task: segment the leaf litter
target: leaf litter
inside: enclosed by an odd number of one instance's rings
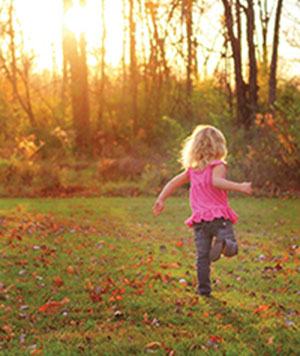
[[[212,266],[216,298],[208,301],[195,296],[195,278],[193,246],[180,237],[175,241],[159,236],[157,243],[153,242],[159,232],[149,229],[148,234],[152,236],[151,246],[134,223],[124,233],[125,227],[109,219],[96,220],[92,223],[86,219],[61,218],[53,213],[44,214],[30,213],[21,210],[3,218],[6,228],[1,230],[1,275],[0,292],[1,328],[0,349],[29,349],[31,354],[45,354],[53,340],[69,345],[75,355],[102,347],[119,355],[127,353],[133,345],[147,353],[183,355],[193,352],[212,350],[225,352],[246,345],[253,354],[264,344],[267,351],[282,350],[288,347],[281,339],[279,332],[285,330],[292,346],[298,330],[297,320],[299,312],[295,303],[297,292],[293,283],[297,273],[299,253],[295,237],[293,243],[277,254],[272,247],[272,241],[262,244],[252,240],[251,244],[257,248],[249,250],[246,260],[242,252],[231,264],[224,259]],[[256,323],[264,331],[257,336]],[[253,279],[257,281],[256,286],[252,284]],[[272,332],[274,326],[278,332]],[[251,233],[247,238],[251,241]],[[291,345],[289,352],[293,354]]]

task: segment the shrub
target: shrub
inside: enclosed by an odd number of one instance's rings
[[[128,155],[124,157],[115,159],[111,158],[102,158],[99,162],[97,168],[97,175],[100,180],[105,181],[117,181],[123,179],[132,179],[136,178],[141,175],[144,169],[146,163],[144,159]]]

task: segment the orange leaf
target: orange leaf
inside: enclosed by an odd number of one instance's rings
[[[161,346],[161,343],[156,341],[152,342],[146,345],[146,348],[151,349],[157,348],[157,347]]]
[[[178,248],[182,248],[183,246],[183,241],[181,240],[176,242],[176,247]]]
[[[228,324],[224,326],[225,331],[226,330],[232,327],[232,324]]]
[[[178,263],[174,262],[170,264],[170,267],[175,268],[179,268],[180,266]]]
[[[70,274],[74,274],[75,272],[74,267],[71,265],[69,265],[67,269],[67,273]]]
[[[68,298],[65,298],[61,301],[53,301],[49,302],[44,305],[41,306],[37,309],[41,312],[43,312],[49,314],[56,312],[58,309],[65,305],[70,301]]]
[[[255,314],[257,314],[264,311],[268,310],[271,306],[269,305],[260,305],[252,312]]]
[[[12,328],[8,325],[5,325],[1,327],[1,331],[2,330],[8,334],[10,334],[12,332]]]
[[[47,313],[52,313],[54,312],[63,305],[61,302],[49,302],[44,305],[39,307],[39,311]]]

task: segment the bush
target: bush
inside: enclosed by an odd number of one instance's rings
[[[120,158],[102,158],[99,162],[97,168],[97,174],[98,178],[102,181],[118,181],[122,179],[134,179],[141,175],[143,171],[146,164],[144,159],[128,155],[124,157]]]
[[[31,194],[36,190],[43,190],[41,189],[53,190],[58,189],[61,185],[59,174],[59,168],[54,163],[46,162],[37,162],[26,160],[19,160],[13,157],[9,160],[2,160],[0,163],[0,183],[7,191],[14,195],[19,195],[25,193],[31,192]]]

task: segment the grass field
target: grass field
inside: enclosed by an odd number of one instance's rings
[[[71,355],[169,355],[299,355],[300,346],[299,329],[299,273],[300,201],[246,198],[231,198],[231,204],[241,217],[235,228],[240,248],[240,254],[232,259],[222,258],[212,266],[213,298],[206,299],[195,294],[196,279],[193,234],[182,222],[191,214],[187,200],[182,198],[170,198],[162,215],[156,218],[150,213],[154,198],[119,198],[38,200],[22,199],[0,199],[0,219],[2,226],[0,232],[0,355]]]

